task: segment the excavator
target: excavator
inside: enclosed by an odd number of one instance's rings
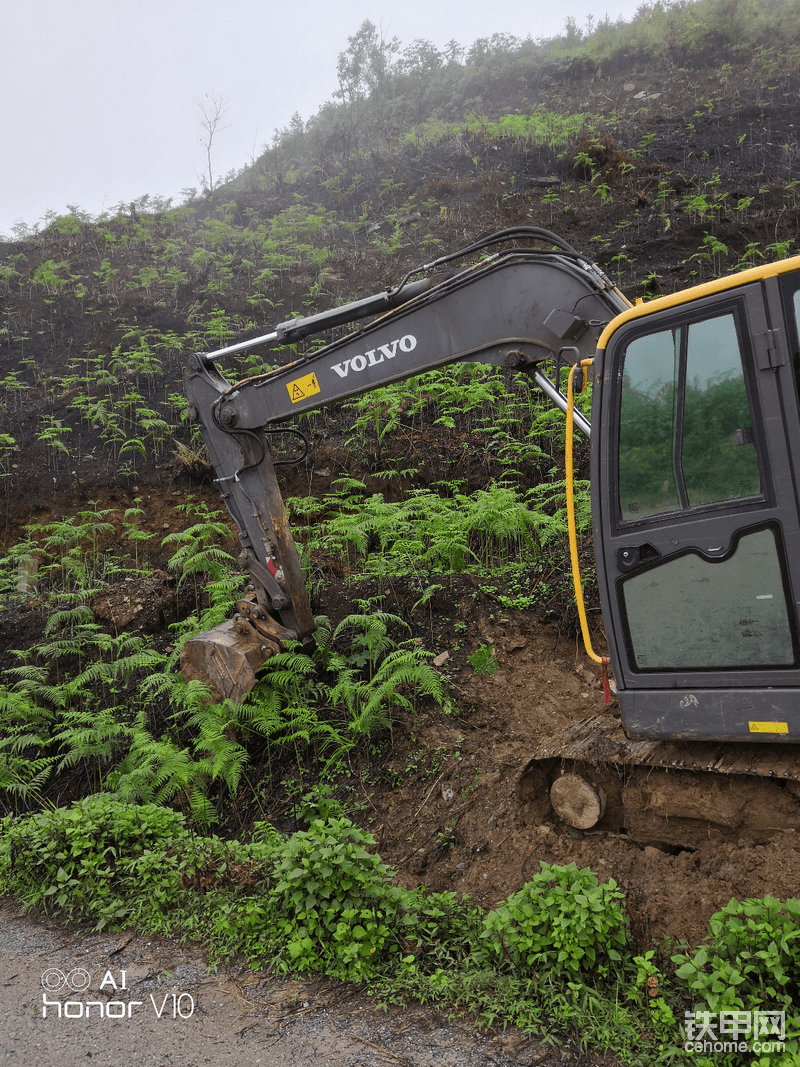
[[[634,840],[691,848],[710,838],[800,827],[800,708],[800,257],[786,259],[633,305],[598,266],[560,237],[539,227],[515,227],[492,234],[407,273],[395,287],[340,307],[281,323],[269,334],[189,358],[184,376],[189,420],[202,434],[225,505],[236,523],[250,582],[233,618],[185,644],[180,662],[184,677],[204,680],[216,699],[240,700],[254,687],[259,666],[293,641],[313,651],[315,623],[277,480],[269,438],[303,413],[448,364],[479,361],[524,374],[567,415],[567,492],[571,497],[573,428],[589,437],[593,539],[607,656],[594,652],[583,606],[572,506],[568,507],[573,574],[587,653],[612,680],[617,712],[595,715],[541,741],[518,778],[517,795],[525,818],[555,817],[577,830],[623,832]],[[286,365],[233,382],[220,373],[219,361],[246,349],[330,336],[348,322],[359,326]],[[591,422],[574,404],[591,383]]]

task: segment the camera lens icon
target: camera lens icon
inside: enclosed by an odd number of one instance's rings
[[[60,991],[66,984],[66,976],[58,969],[54,968],[50,968],[42,974],[41,983],[45,990],[52,993]]]
[[[91,981],[91,977],[88,971],[81,968],[75,968],[69,972],[66,978],[66,983],[73,992],[82,992],[89,988]]]
[[[58,968],[49,968],[42,974],[41,981],[42,986],[47,992],[54,993],[62,990],[65,986],[74,992],[81,993],[90,987],[91,979],[89,972],[82,968],[74,968],[66,975]]]

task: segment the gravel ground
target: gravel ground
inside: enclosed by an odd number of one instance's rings
[[[58,925],[54,920],[21,913],[15,900],[3,897],[0,901],[0,1061],[1,1067],[128,1067],[262,1064],[268,1067],[388,1067],[393,1064],[421,1067],[522,1067],[529,1064],[589,1064],[596,1061],[547,1049],[517,1033],[482,1037],[420,1006],[384,1013],[373,1011],[366,999],[348,987],[328,982],[298,983],[274,980],[264,973],[230,966],[210,974],[199,947],[137,934],[97,934]]]

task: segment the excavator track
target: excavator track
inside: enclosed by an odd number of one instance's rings
[[[677,848],[697,848],[709,840],[736,840],[744,836],[768,836],[779,830],[800,831],[800,744],[778,745],[637,740],[629,739],[617,719],[594,715],[542,740],[531,754],[518,782],[518,796],[524,818],[536,820],[554,819],[581,831],[618,833],[640,843]]]
[[[627,737],[619,721],[611,717],[594,716],[585,719],[544,740],[531,756],[535,759],[544,759],[554,756],[576,760],[611,763],[622,767],[644,766],[725,774],[741,774],[762,777],[800,780],[800,745],[789,744],[775,745],[710,742],[684,742],[633,740]]]

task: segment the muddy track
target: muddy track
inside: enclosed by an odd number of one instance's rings
[[[10,1067],[68,1067],[138,1065],[145,1067],[260,1064],[279,1067],[525,1067],[530,1064],[587,1066],[590,1061],[565,1049],[556,1052],[519,1033],[479,1035],[466,1020],[453,1024],[431,1009],[413,1005],[406,1010],[376,1011],[357,989],[324,981],[304,983],[277,980],[265,973],[228,965],[212,972],[198,947],[131,933],[95,934],[72,929],[29,915],[21,916],[13,899],[0,898],[0,1064]]]

